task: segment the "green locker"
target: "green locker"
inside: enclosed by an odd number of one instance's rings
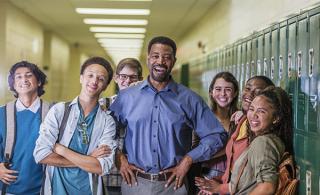
[[[270,79],[274,82],[276,86],[280,86],[279,73],[279,38],[280,28],[280,24],[278,24],[271,27],[272,31],[271,32],[271,49],[270,68]]]
[[[253,39],[249,38],[246,43],[246,68],[245,66],[246,71],[245,82],[250,78],[251,74],[251,66],[252,50],[252,40]]]
[[[240,89],[243,89],[246,79],[246,53],[247,47],[246,42],[242,40],[241,45],[241,72],[239,85]]]
[[[238,43],[236,46],[237,48],[237,77],[236,77],[239,83],[240,86],[241,78],[241,73],[242,75],[241,68],[241,44]]]
[[[250,65],[251,63],[251,68],[250,77],[255,76],[253,75],[257,75],[257,63],[256,65],[257,59],[257,55],[258,43],[258,39],[256,34],[254,34],[253,37],[251,47],[252,45],[251,52],[251,60]]]
[[[279,67],[278,76],[280,87],[281,87],[287,91],[288,91],[288,74],[287,69],[288,59],[287,61],[288,51],[288,25],[287,21],[285,21],[280,23],[279,38],[279,50],[278,61]]]
[[[263,75],[264,75],[270,78],[270,66],[271,56],[270,58],[271,50],[271,28],[267,29],[266,29],[264,33],[264,37],[263,58]]]
[[[307,78],[309,83],[307,95],[307,105],[308,127],[308,133],[306,139],[307,145],[306,152],[307,150],[306,156],[309,163],[308,170],[311,174],[311,193],[314,194],[319,193],[320,189],[320,156],[319,158],[320,150],[320,145],[319,141],[320,137],[319,112],[319,86],[320,85],[319,80],[319,64],[320,34],[320,8],[309,11],[309,23],[308,27],[309,33],[309,46],[307,52],[308,52],[307,71]],[[308,185],[308,180],[306,177],[306,182]]]
[[[233,74],[237,79],[237,46],[234,44],[232,47],[232,56],[233,70]]]
[[[183,64],[181,67],[181,72],[180,83],[187,87],[189,87],[189,64]]]
[[[258,42],[257,47],[257,75],[263,75],[263,63],[264,59],[263,58],[264,54],[263,56],[264,50],[264,35],[263,31],[262,31],[258,33],[257,37],[258,41],[256,42]]]

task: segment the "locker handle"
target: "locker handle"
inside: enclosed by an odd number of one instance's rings
[[[279,79],[281,80],[282,79],[283,67],[283,59],[282,55],[279,55]]]
[[[314,60],[314,50],[312,47],[309,51],[309,77],[312,77],[313,76],[313,72]]]
[[[261,73],[261,61],[259,60],[257,60],[257,72],[259,76]]]
[[[311,104],[313,109],[316,110],[318,97],[317,95],[310,95],[309,98]]]
[[[264,58],[264,62],[263,75],[266,76],[267,76],[267,58]]]
[[[288,77],[291,78],[292,76],[292,55],[290,52],[288,55]]]
[[[273,56],[271,58],[271,70],[270,75],[271,79],[274,79],[274,68],[275,60]]]
[[[302,74],[302,53],[300,50],[297,54],[297,58],[298,70],[298,77],[300,78]]]

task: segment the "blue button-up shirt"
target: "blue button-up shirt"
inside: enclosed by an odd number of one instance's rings
[[[117,98],[110,108],[121,125],[126,126],[126,131],[124,147],[129,163],[141,168],[148,172],[157,173],[160,171],[177,165],[180,160],[187,154],[193,159],[193,162],[207,160],[220,149],[223,147],[227,137],[223,128],[201,97],[192,91],[182,85],[178,84],[171,80],[163,90],[158,91],[146,80],[140,84],[120,91]],[[191,150],[192,138],[192,132],[194,129],[201,140],[199,146]]]

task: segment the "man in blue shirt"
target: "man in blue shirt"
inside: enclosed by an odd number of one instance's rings
[[[121,91],[115,101],[110,108],[114,113],[120,124],[126,127],[126,132],[124,146],[124,150],[117,155],[120,172],[124,179],[122,186],[122,194],[126,195],[139,194],[187,194],[186,175],[192,163],[207,160],[214,154],[223,147],[227,137],[222,127],[201,97],[187,88],[175,82],[172,78],[170,74],[176,60],[176,45],[174,41],[167,37],[156,37],[149,41],[147,62],[150,74],[147,79],[137,85]],[[201,139],[199,146],[191,150],[192,134],[194,129]]]

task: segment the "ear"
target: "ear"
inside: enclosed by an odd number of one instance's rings
[[[83,80],[83,75],[80,75],[80,84],[82,84]]]

